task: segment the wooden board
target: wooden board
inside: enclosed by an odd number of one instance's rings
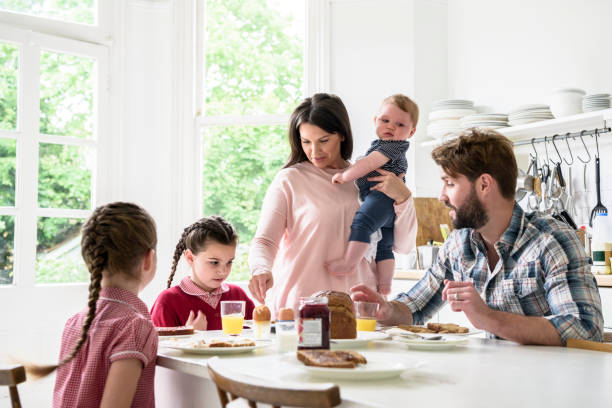
[[[416,246],[426,245],[429,240],[433,239],[434,241],[443,242],[443,238],[440,229],[440,224],[447,224],[452,231],[451,219],[449,215],[449,208],[447,207],[436,198],[431,198],[415,197],[414,200],[416,213],[418,224],[418,229],[416,241]]]

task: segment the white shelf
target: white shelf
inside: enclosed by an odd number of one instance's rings
[[[525,140],[558,134],[562,135],[568,132],[577,132],[583,130],[591,130],[596,128],[600,128],[612,125],[612,108],[609,109],[579,114],[561,118],[542,121],[516,126],[505,128],[495,130],[504,135],[513,141]],[[440,143],[440,140],[428,140],[421,143],[421,146],[434,146]]]

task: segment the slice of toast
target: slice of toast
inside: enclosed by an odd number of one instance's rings
[[[297,358],[306,365],[311,366],[333,368],[354,368],[359,364],[366,364],[367,362],[366,358],[357,352],[344,350],[326,350],[317,349],[313,350],[297,350]]]
[[[432,323],[428,323],[427,327],[431,330],[433,330],[438,333],[450,333],[448,334],[457,333],[469,333],[469,328],[461,326],[451,323],[442,324]]]
[[[194,328],[186,326],[179,326],[177,327],[157,327],[157,331],[159,336],[170,336],[187,335],[194,334]]]

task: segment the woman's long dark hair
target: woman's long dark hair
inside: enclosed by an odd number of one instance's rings
[[[353,147],[353,138],[348,113],[341,99],[335,95],[324,93],[318,93],[305,99],[293,112],[290,119],[288,134],[288,138],[291,149],[291,152],[288,160],[284,166],[286,168],[298,163],[309,160],[301,145],[301,140],[299,132],[299,126],[304,123],[308,123],[317,126],[325,131],[329,133],[336,133],[345,139],[341,143],[341,156],[345,161],[351,158]]]

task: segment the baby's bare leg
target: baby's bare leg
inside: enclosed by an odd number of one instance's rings
[[[391,290],[391,285],[395,269],[395,263],[394,259],[386,259],[377,263],[376,273],[377,281],[378,292],[384,295],[390,294]]]
[[[331,275],[342,276],[350,274],[355,272],[357,264],[359,263],[364,256],[369,246],[369,243],[357,241],[349,241],[344,257],[342,258],[331,261],[325,264],[326,269]]]

